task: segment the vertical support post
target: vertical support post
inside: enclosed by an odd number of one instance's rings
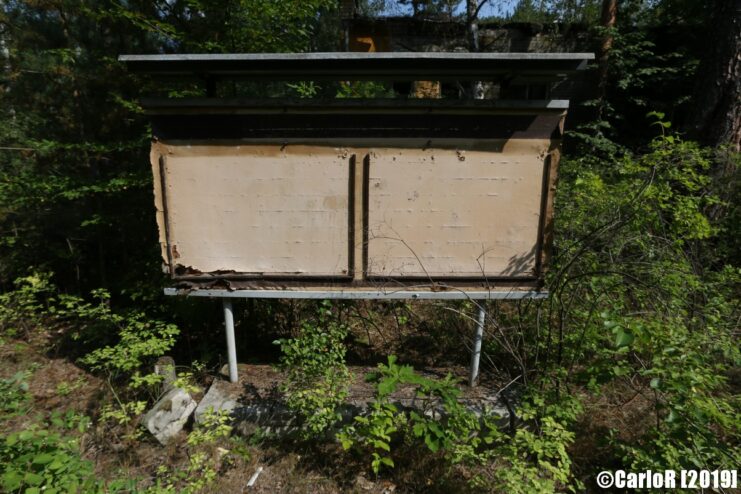
[[[229,376],[231,383],[236,383],[238,379],[236,349],[234,327],[233,309],[231,300],[227,298],[222,299],[223,306],[228,356]]]
[[[483,300],[479,308],[473,345],[470,369],[469,382],[469,387],[475,387],[479,376],[479,368],[484,326],[485,322],[486,312]]]

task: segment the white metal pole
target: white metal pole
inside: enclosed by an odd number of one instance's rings
[[[236,383],[238,379],[236,349],[234,327],[234,323],[232,301],[227,298],[222,298],[223,306],[228,355],[229,373],[229,378],[232,383]]]
[[[473,345],[472,356],[471,360],[469,382],[469,386],[472,387],[476,386],[479,375],[479,367],[484,328],[486,313],[483,301],[479,307],[479,309]]]

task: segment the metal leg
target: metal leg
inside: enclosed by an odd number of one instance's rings
[[[481,350],[486,313],[483,301],[479,307],[478,317],[476,325],[476,330],[473,345],[472,355],[470,369],[469,384],[470,388],[476,386],[479,374],[479,367]]]
[[[228,355],[229,373],[230,381],[235,384],[238,380],[236,349],[234,327],[233,309],[231,300],[227,298],[222,298],[223,306]]]

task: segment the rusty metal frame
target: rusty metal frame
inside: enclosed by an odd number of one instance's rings
[[[543,299],[548,297],[549,292],[534,290],[468,290],[460,289],[441,291],[405,289],[393,290],[368,290],[323,290],[319,289],[311,290],[301,289],[291,290],[239,289],[235,290],[223,289],[181,289],[170,287],[164,289],[164,295],[177,296],[220,298],[304,299],[376,300],[402,300],[406,299],[419,300],[504,300]]]

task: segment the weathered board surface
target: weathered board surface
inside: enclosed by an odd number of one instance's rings
[[[163,258],[174,278],[195,277],[208,274],[258,280],[276,278],[300,282],[301,278],[324,277],[347,282],[358,288],[385,280],[534,280],[539,279],[544,227],[554,163],[546,157],[556,148],[551,138],[465,140],[427,148],[424,142],[401,140],[327,142],[314,144],[257,140],[223,141],[162,141],[153,143],[151,158],[155,177],[155,197]]]
[[[326,147],[243,145],[228,146],[178,145],[155,144],[152,153],[159,187],[157,205],[163,251],[168,261],[194,272],[227,272],[262,274],[336,276],[349,275],[349,186],[351,178],[347,158]]]
[[[542,186],[545,156],[550,142],[535,140],[509,140],[501,152],[429,149],[425,150],[381,149],[371,151],[369,161],[368,276],[403,277],[517,277],[536,276],[536,258],[539,224],[542,207]]]

